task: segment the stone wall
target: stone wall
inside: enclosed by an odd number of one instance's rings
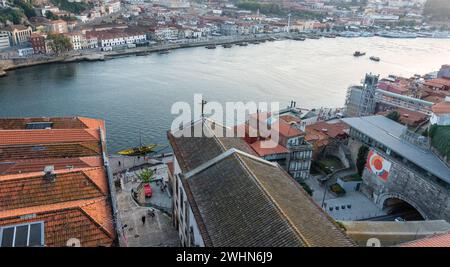
[[[450,222],[450,191],[431,179],[419,173],[404,165],[385,156],[392,164],[389,176],[386,182],[382,180],[377,176],[367,169],[364,170],[363,177],[363,183],[361,191],[371,199],[381,208],[382,208],[385,201],[389,198],[397,198],[407,202],[418,210],[425,219],[443,219]]]
[[[351,167],[351,163],[347,157],[346,155],[342,144],[338,142],[334,142],[330,144],[325,148],[324,153],[325,156],[333,156],[339,159],[345,168],[349,168]]]

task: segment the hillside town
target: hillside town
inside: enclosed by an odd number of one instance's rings
[[[0,208],[1,246],[184,246],[188,247],[257,246],[406,246],[448,246],[450,233],[450,65],[445,65],[435,72],[409,77],[366,75],[362,85],[349,86],[344,108],[303,109],[297,106],[296,101],[276,112],[250,114],[244,123],[229,128],[203,115],[180,129],[166,131],[172,153],[158,153],[147,147],[135,148],[107,156],[106,129],[104,120],[81,117],[0,118]],[[261,133],[262,128],[253,129],[253,125],[264,125],[276,130],[269,135],[251,135],[251,131]],[[243,131],[245,136],[227,137],[226,131]],[[202,137],[188,137],[194,131],[201,131]],[[267,147],[261,145],[268,142],[274,145]]]
[[[259,36],[272,35],[278,37],[301,39],[297,33],[305,34],[305,38],[365,37],[380,36],[390,38],[449,38],[448,18],[435,11],[439,4],[427,3],[423,0],[408,1],[404,0],[364,0],[359,1],[337,0],[295,0],[273,1],[209,0],[199,1],[175,0],[102,0],[98,1],[38,0],[29,1],[21,0],[2,0],[0,8],[0,57],[4,59],[43,57],[53,57],[82,51],[87,54],[93,54],[115,50],[121,51],[138,47],[150,47],[159,44],[160,49],[176,44],[217,44],[224,41],[229,42],[255,39]]]
[[[206,70],[193,73],[191,58],[201,58],[199,52],[235,52],[226,48],[281,41],[298,44],[306,39],[349,38],[450,39],[450,5],[438,0],[83,0],[0,0],[0,77],[9,81],[0,85],[0,107],[12,99],[24,98],[16,110],[0,114],[0,247],[380,247],[450,247],[450,64],[435,65],[428,73],[405,75],[366,73],[358,84],[347,84],[329,94],[325,93],[326,69],[349,68],[353,77],[355,69],[365,67],[379,71],[379,58],[371,57],[364,61],[365,52],[355,51],[351,66],[341,66],[325,61],[311,79],[298,73],[307,69],[292,68],[294,79],[321,84],[315,97],[331,98],[339,94],[340,107],[323,106],[303,107],[310,100],[298,85],[290,92],[284,82],[292,65],[265,70],[270,61],[263,61],[263,76],[270,71],[279,71],[280,76],[272,76],[283,90],[256,81],[250,85],[261,90],[250,91],[251,101],[273,97],[266,90],[274,91],[279,97],[284,89],[291,101],[275,110],[261,109],[245,110],[242,121],[224,122],[216,119],[214,105],[237,99],[244,105],[248,95],[231,98],[221,92],[231,89],[208,79]],[[13,69],[49,63],[87,60],[97,61],[133,53],[131,65],[138,66],[128,71],[125,61],[115,64],[120,81],[111,79],[114,73],[90,68],[94,63],[76,63],[98,78],[103,75],[109,79],[107,87],[98,89],[86,73],[69,88],[76,76],[68,64],[54,64],[61,68],[5,73]],[[187,121],[172,120],[172,127],[162,118],[181,104],[190,105],[184,97],[197,93],[187,82],[190,78],[215,89],[209,92],[200,86],[195,90],[207,92],[195,103]],[[257,66],[246,72],[231,63],[230,54],[225,54],[233,74],[245,72],[227,85],[243,90],[241,84]],[[199,46],[190,57],[180,53],[181,61],[163,61],[178,54],[171,49]],[[131,81],[142,79],[146,87],[141,95]],[[157,143],[148,128],[163,135],[164,144]],[[46,102],[39,98],[44,89],[51,92],[52,101]],[[121,150],[112,151],[108,138],[116,138]],[[403,59],[403,65],[393,61],[387,63],[400,69],[412,62]],[[205,70],[218,62],[217,53],[213,60],[203,62]],[[67,95],[57,95],[50,87],[51,82]],[[229,77],[218,70],[214,71],[222,83]],[[132,106],[132,116],[124,116],[123,106]],[[163,65],[170,65],[174,72],[154,70]],[[147,67],[145,74],[136,73],[139,63]],[[146,79],[150,72],[163,76],[163,82],[153,77]],[[295,65],[309,60],[301,55]],[[157,57],[145,60],[150,53],[158,53]],[[286,46],[268,49],[300,49]],[[30,106],[34,113],[23,110],[23,106]],[[168,94],[162,94],[158,82]],[[169,83],[178,79],[182,85]],[[14,83],[13,91],[5,89]]]

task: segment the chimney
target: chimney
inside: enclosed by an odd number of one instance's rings
[[[56,174],[54,172],[54,166],[52,165],[47,165],[49,166],[45,166],[44,171],[44,179],[49,182],[54,182],[56,179]]]
[[[306,121],[301,121],[300,124],[300,129],[302,132],[306,132]]]

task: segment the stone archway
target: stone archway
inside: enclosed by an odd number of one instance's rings
[[[398,193],[384,193],[378,197],[376,203],[380,208],[384,208],[386,204],[386,202],[392,199],[396,199],[400,200],[404,202],[416,210],[424,220],[428,220],[429,216],[414,202],[410,200],[403,195]]]

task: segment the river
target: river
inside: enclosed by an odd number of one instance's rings
[[[170,54],[126,57],[100,62],[85,62],[36,66],[8,72],[8,76],[0,79],[0,117],[45,116],[85,116],[106,119],[109,152],[113,152],[138,144],[140,132],[144,143],[154,143],[167,144],[166,133],[174,117],[169,111],[175,101],[186,101],[193,105],[193,94],[200,93],[209,101],[280,101],[284,106],[294,99],[298,106],[307,108],[320,107],[340,107],[344,105],[346,90],[349,85],[358,84],[366,73],[371,72],[385,76],[389,74],[409,76],[438,70],[442,64],[450,64],[450,39],[389,39],[375,37],[351,39],[342,38],[299,41],[286,40],[226,49],[219,46],[212,51],[202,47],[174,50]],[[368,52],[365,57],[356,58],[351,55],[357,50]],[[380,57],[382,62],[374,62],[368,59],[372,55]]]

